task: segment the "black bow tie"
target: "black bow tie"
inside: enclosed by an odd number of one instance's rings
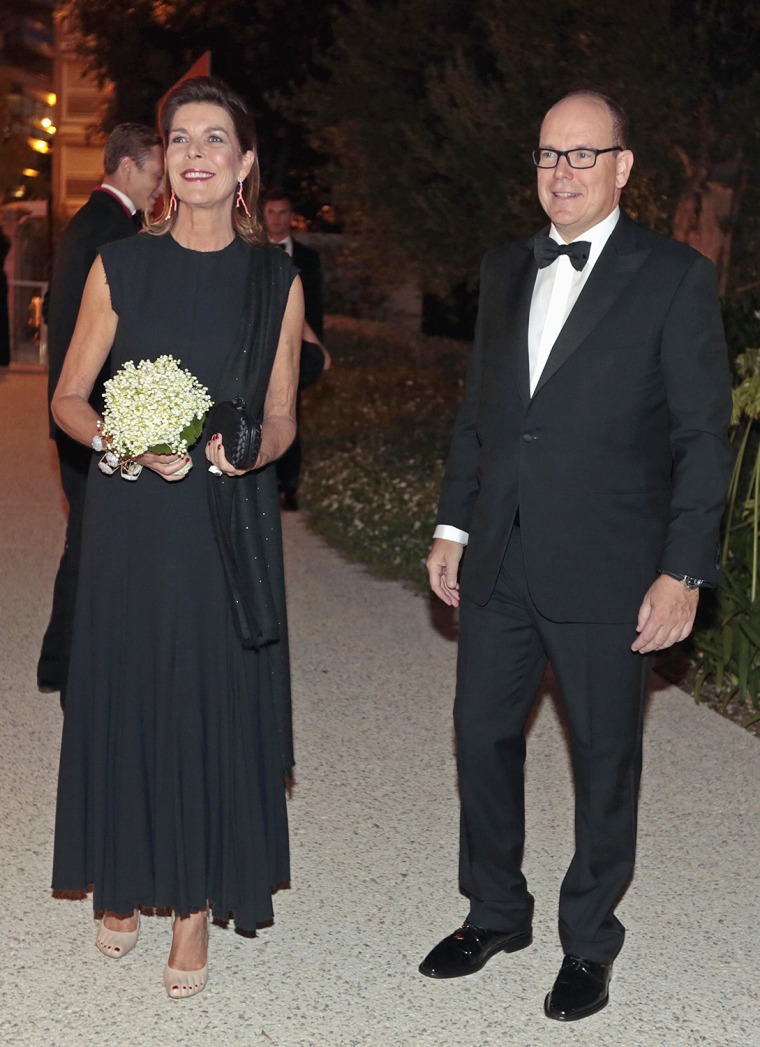
[[[286,243],[282,242],[280,243],[275,243],[271,245],[274,246],[284,251],[287,251]]]
[[[567,255],[573,267],[579,272],[583,269],[589,257],[591,243],[586,241],[575,242],[570,244],[559,244],[547,235],[539,235],[534,238],[534,255],[539,268],[544,268],[550,265],[561,255]]]

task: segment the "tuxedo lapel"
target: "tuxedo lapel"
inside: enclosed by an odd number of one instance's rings
[[[512,279],[505,281],[509,291],[505,307],[507,312],[507,351],[517,387],[521,398],[526,407],[530,401],[530,384],[528,342],[528,332],[531,300],[538,270],[533,253],[533,242],[532,237],[526,244],[525,255]]]
[[[619,221],[558,336],[534,392],[534,397],[576,350],[610,309],[648,256],[650,249],[636,250],[636,225],[622,212]]]

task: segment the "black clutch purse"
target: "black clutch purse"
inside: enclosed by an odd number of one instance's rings
[[[217,433],[221,434],[225,457],[234,468],[243,470],[251,467],[257,458],[261,444],[262,426],[246,409],[246,404],[244,398],[238,397],[232,401],[222,401],[213,405],[208,413],[206,421],[207,430],[211,436]]]

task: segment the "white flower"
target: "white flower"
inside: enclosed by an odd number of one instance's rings
[[[110,449],[117,455],[120,462],[136,458],[148,450],[164,454],[183,454],[199,438],[206,413],[212,405],[207,389],[188,371],[180,369],[180,361],[169,355],[164,355],[154,360],[142,360],[137,365],[132,361],[126,362],[112,378],[105,383],[103,427]]]

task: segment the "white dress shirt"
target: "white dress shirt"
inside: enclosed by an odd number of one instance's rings
[[[131,215],[135,215],[136,209],[131,199],[124,193],[112,185],[104,183],[98,188],[110,193],[114,196],[121,202]]]
[[[531,301],[528,338],[530,370],[530,392],[532,397],[555,342],[619,219],[620,210],[618,206],[604,220],[570,242],[583,241],[590,243],[589,257],[583,269],[579,271],[575,269],[567,255],[560,255],[553,263],[538,271]],[[550,238],[560,244],[565,243],[552,223],[549,234]]]
[[[590,243],[589,256],[583,270],[575,270],[567,255],[560,255],[553,263],[538,271],[533,290],[529,318],[528,341],[531,397],[535,390],[555,342],[619,219],[620,210],[618,206],[605,219],[570,242],[583,241]],[[468,533],[450,525],[438,524],[433,537],[451,540],[467,545]],[[552,223],[548,235],[561,245],[564,241]]]
[[[294,241],[290,233],[284,240],[278,241],[270,240],[270,244],[278,246],[282,245],[287,254],[292,258],[293,254],[293,245]]]

